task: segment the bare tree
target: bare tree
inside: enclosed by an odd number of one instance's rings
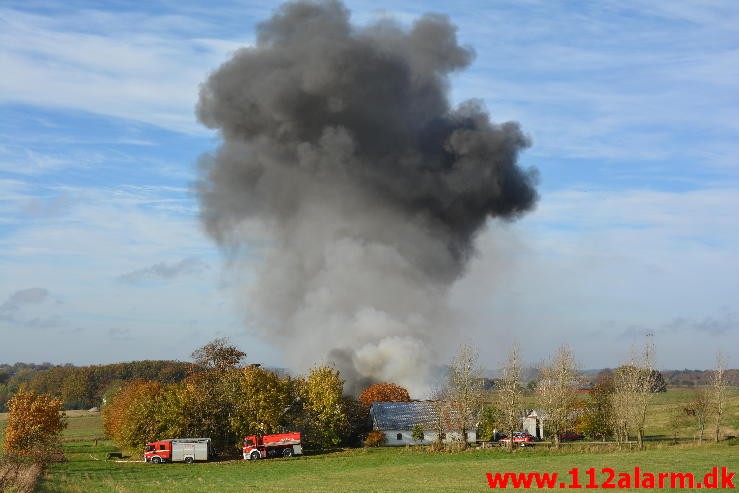
[[[551,435],[557,449],[559,446],[559,438],[560,434],[573,428],[576,417],[575,413],[578,400],[577,391],[580,383],[579,372],[571,349],[564,344],[557,351],[549,364],[540,369],[540,376],[538,388],[542,406],[546,412],[547,430]]]
[[[727,397],[728,387],[725,375],[725,370],[727,363],[726,357],[720,350],[717,354],[715,367],[712,373],[711,382],[711,396],[714,420],[714,437],[716,442],[719,441],[723,415],[725,411]]]
[[[612,403],[612,399],[614,390],[613,385],[613,371],[607,369],[601,371],[596,378],[595,383],[588,394],[585,407],[585,434],[605,441],[606,437],[612,435],[614,431],[614,424]]]
[[[657,372],[654,371],[654,346],[649,336],[641,353],[633,353],[628,364],[617,368],[614,377],[614,393],[612,399],[613,405],[614,427],[619,441],[628,439],[630,431],[634,433],[637,439],[639,448],[643,450],[643,441],[647,410],[651,399],[655,376]]]
[[[704,388],[699,388],[694,390],[694,392],[689,404],[692,414],[695,418],[698,429],[698,435],[699,443],[702,443],[706,426],[706,422],[710,415],[711,411],[711,397],[710,389]]]
[[[520,413],[522,392],[519,382],[521,371],[521,367],[518,348],[513,346],[508,354],[502,376],[498,382],[496,393],[496,404],[500,412],[500,421],[504,432],[508,435],[509,439],[507,443],[510,452],[513,448],[513,432],[518,430],[521,425],[521,418]]]
[[[478,352],[469,345],[462,345],[457,353],[450,366],[448,379],[442,394],[442,400],[445,408],[444,413],[449,421],[450,429],[461,431],[463,447],[467,447],[467,434],[476,424],[483,404],[482,385],[482,371],[478,364]]]
[[[690,415],[691,409],[679,405],[672,408],[669,417],[668,425],[673,437],[673,444],[677,444],[680,432],[686,428],[688,424],[687,421]]]
[[[240,350],[235,346],[231,344],[228,338],[227,337],[217,338],[205,345],[195,350],[191,355],[196,365],[203,366],[207,368],[221,371],[238,367],[241,361],[246,357],[246,353]]]
[[[632,410],[631,403],[631,396],[636,393],[635,374],[635,368],[630,366],[625,366],[617,369],[613,376],[614,384],[614,388],[611,397],[611,411],[612,426],[616,440],[620,443],[628,441],[629,435],[630,414]]]

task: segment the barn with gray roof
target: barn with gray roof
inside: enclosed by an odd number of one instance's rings
[[[386,438],[386,445],[393,446],[402,446],[410,444],[429,444],[437,441],[439,430],[443,430],[441,440],[445,442],[462,441],[462,429],[446,429],[445,423],[459,421],[452,419],[443,419],[439,412],[439,407],[435,401],[413,401],[411,402],[377,402],[372,404],[370,411],[374,430],[383,432]],[[467,427],[467,442],[476,442],[476,423],[469,423]],[[424,432],[424,439],[420,441],[414,441],[412,437],[412,430],[416,425],[420,425]]]

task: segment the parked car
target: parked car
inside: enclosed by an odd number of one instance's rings
[[[583,439],[585,437],[581,434],[573,431],[567,431],[559,434],[559,440],[562,441],[574,441]]]
[[[513,444],[524,447],[529,446],[533,446],[536,438],[527,432],[513,432]],[[506,437],[499,439],[500,446],[508,446],[510,438]]]

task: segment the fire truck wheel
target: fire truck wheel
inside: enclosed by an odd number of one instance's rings
[[[188,464],[192,464],[194,460],[193,457],[186,457],[184,460],[184,462]]]
[[[161,458],[156,456],[151,459],[152,464],[153,463],[156,464],[160,464],[161,462]]]
[[[254,451],[250,454],[251,460],[257,460],[261,458],[261,456],[259,452],[258,451]]]
[[[292,448],[286,448],[284,449],[283,450],[283,457],[290,457],[293,455],[293,451]]]

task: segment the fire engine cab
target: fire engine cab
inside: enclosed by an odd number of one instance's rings
[[[244,438],[243,456],[244,460],[256,460],[271,457],[289,457],[302,454],[302,449],[300,432],[285,433],[260,436],[256,435],[248,436]]]

